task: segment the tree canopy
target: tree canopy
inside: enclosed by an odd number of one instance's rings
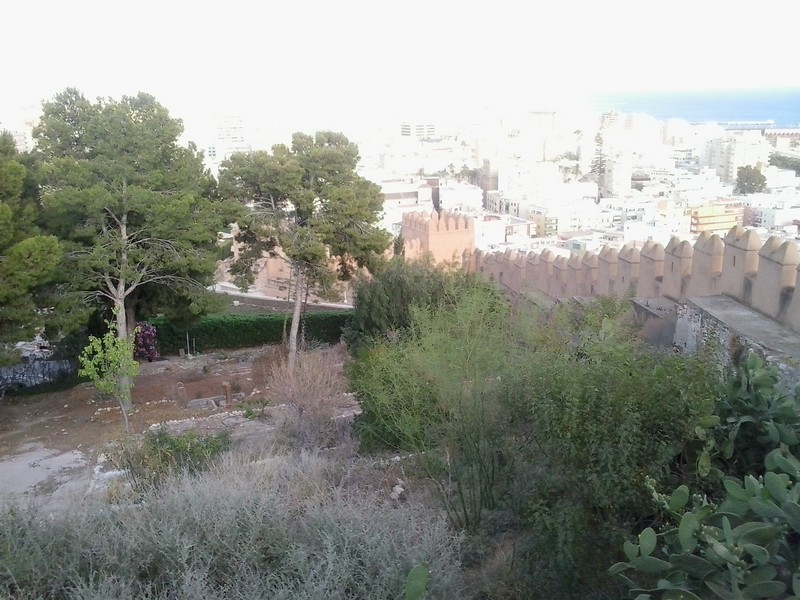
[[[784,169],[794,170],[797,175],[800,176],[800,158],[796,158],[781,154],[776,152],[771,155],[769,160],[769,164]]]
[[[766,178],[756,166],[745,166],[737,168],[737,173],[736,192],[742,194],[747,194],[763,192],[766,187]]]
[[[388,246],[391,237],[376,226],[382,206],[382,197],[378,186],[359,176],[355,170],[359,159],[357,146],[340,133],[322,131],[313,136],[301,133],[294,134],[291,146],[275,145],[270,152],[259,151],[248,154],[235,154],[220,166],[220,192],[225,196],[238,199],[252,207],[248,218],[241,223],[242,229],[237,239],[243,247],[234,269],[237,282],[242,286],[252,283],[261,257],[279,248],[291,263],[295,279],[295,302],[289,349],[296,348],[297,327],[304,282],[324,279],[334,260],[340,278],[349,278],[358,267],[369,266]],[[295,354],[290,350],[290,361]]]
[[[195,296],[211,282],[216,263],[217,233],[236,218],[233,204],[213,198],[213,179],[203,167],[202,156],[191,143],[187,148],[177,143],[183,129],[181,121],[170,116],[167,110],[151,96],[143,93],[119,100],[101,99],[91,103],[76,89],[68,89],[43,104],[42,120],[34,132],[42,159],[42,190],[43,224],[69,247],[65,267],[71,289],[93,298],[103,299],[115,309],[118,334],[126,337],[134,323],[137,304],[142,297],[157,298],[166,303]]]
[[[3,350],[3,343],[20,341],[31,337],[35,328],[42,324],[42,300],[40,293],[44,285],[51,281],[61,257],[61,246],[54,236],[42,235],[36,226],[37,207],[28,182],[30,175],[15,147],[12,136],[3,132],[0,136],[0,363],[7,354]]]

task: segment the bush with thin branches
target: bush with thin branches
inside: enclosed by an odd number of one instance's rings
[[[279,437],[293,448],[302,449],[352,448],[351,418],[346,415],[346,406],[348,383],[343,371],[343,365],[347,357],[342,346],[299,352],[294,373],[290,373],[287,361],[270,355],[263,358],[257,370],[257,376],[265,388],[264,395],[269,405],[274,407]]]

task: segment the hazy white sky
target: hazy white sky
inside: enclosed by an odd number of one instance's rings
[[[266,128],[295,130],[368,124],[379,118],[423,113],[456,113],[482,103],[520,104],[546,97],[574,97],[585,92],[601,92],[800,87],[796,30],[800,20],[800,0],[747,1],[735,0],[590,0],[537,2],[428,0],[393,2],[349,0],[231,0],[211,2],[172,0],[121,2],[106,0],[0,0],[1,123],[10,123],[21,106],[37,105],[67,86],[76,86],[89,96],[119,96],[147,90],[185,122],[190,132],[201,132],[213,114],[234,113],[256,116]]]

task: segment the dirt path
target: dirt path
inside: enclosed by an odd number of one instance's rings
[[[91,491],[99,488],[112,468],[103,455],[109,445],[124,435],[119,407],[113,403],[93,401],[95,394],[90,384],[82,384],[70,390],[36,396],[7,399],[0,407],[0,498],[44,502],[55,505],[77,501]],[[164,361],[143,364],[133,391],[135,411],[130,420],[134,433],[140,433],[152,425],[167,422],[182,422],[207,434],[227,430],[240,437],[261,435],[269,427],[264,421],[249,421],[240,414],[231,413],[231,407],[216,408],[211,403],[194,409],[180,406],[176,394],[177,383],[183,383],[189,405],[202,403],[191,401],[224,395],[223,382],[229,382],[232,389],[247,399],[255,399],[259,393],[253,382],[252,364],[260,350],[251,349],[221,354],[211,354],[190,359],[174,357]]]

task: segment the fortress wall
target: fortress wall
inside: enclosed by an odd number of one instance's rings
[[[659,297],[663,277],[665,257],[664,247],[657,243],[648,241],[640,251],[639,277],[637,281],[636,294],[637,297],[646,298]]]
[[[618,255],[618,270],[616,284],[616,296],[623,297],[627,295],[635,295],[639,278],[640,258],[640,250],[631,244],[626,244],[620,251]]]
[[[474,251],[475,229],[474,220],[470,217],[447,211],[438,212],[434,210],[429,213],[419,212],[407,213],[403,215],[401,231],[405,245],[404,249],[406,257],[412,260],[428,254],[432,256],[435,262],[463,262],[463,254],[465,250]]]
[[[776,237],[770,237],[759,252],[758,269],[752,293],[751,306],[757,310],[780,321],[784,319],[796,288],[796,284],[798,260],[798,249],[796,244]]]
[[[796,287],[791,299],[789,302],[784,323],[786,326],[796,332],[800,333],[800,292],[798,289],[800,282],[800,265],[798,265],[796,276]]]
[[[664,298],[677,302],[684,302],[691,297],[729,296],[743,305],[771,318],[800,334],[800,251],[797,243],[773,237],[763,243],[755,232],[736,226],[724,237],[703,233],[694,244],[675,237],[665,247],[649,241],[640,250],[629,244],[618,250],[606,246],[597,254],[591,252],[566,258],[546,249],[526,254],[511,251],[485,254],[479,251],[464,251],[460,258],[466,270],[480,273],[514,292],[537,291],[556,299],[577,296],[610,295],[621,297],[633,295],[639,298]]]
[[[596,293],[600,295],[608,295],[612,296],[617,294],[616,286],[618,265],[618,250],[609,246],[605,246],[600,252],[598,256],[597,276],[596,287]]]
[[[664,270],[661,293],[664,297],[674,300],[678,300],[686,294],[691,276],[691,272],[694,255],[694,249],[688,241],[683,241],[676,237],[672,237],[665,249]]]

